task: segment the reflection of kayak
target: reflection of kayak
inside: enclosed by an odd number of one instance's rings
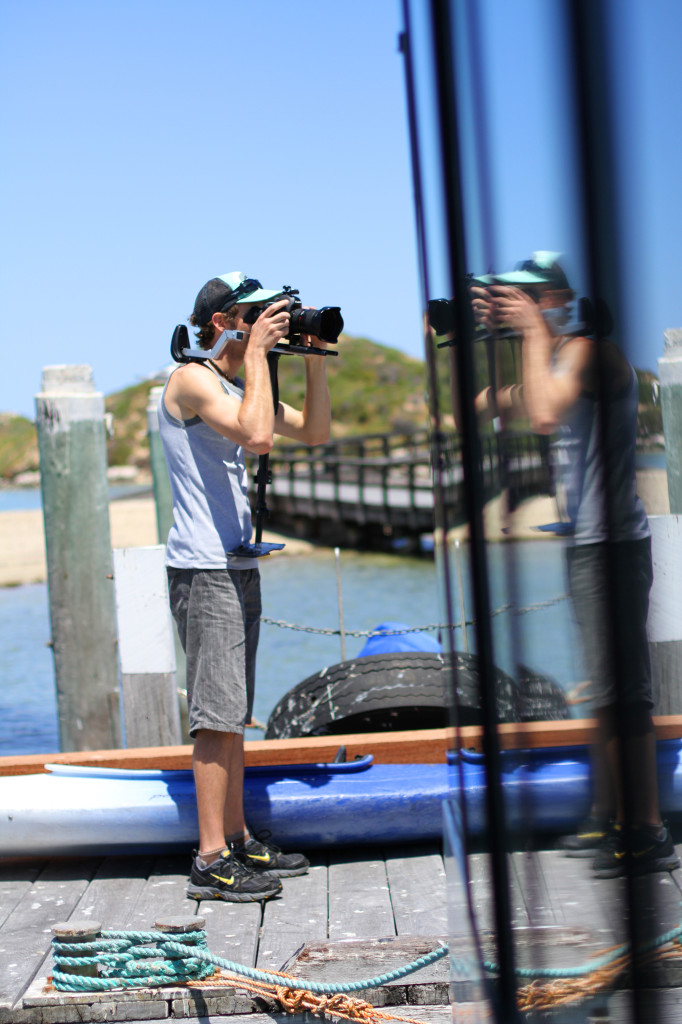
[[[441,805],[451,786],[457,793],[462,778],[470,833],[475,837],[484,834],[486,772],[482,755],[464,752],[453,764],[374,764],[370,756],[344,764],[247,767],[245,787],[246,815],[255,830],[270,829],[277,842],[286,848],[399,843],[439,839],[441,835]],[[190,771],[143,771],[54,765],[47,774],[0,777],[0,851],[2,855],[77,855],[189,849],[197,840],[196,804],[193,777]],[[503,781],[508,829],[557,833],[570,831],[586,810],[589,799],[589,761],[587,747],[502,751]],[[658,760],[662,813],[672,820],[682,818],[682,740],[658,741]]]

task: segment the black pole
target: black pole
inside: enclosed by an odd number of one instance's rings
[[[455,348],[458,371],[466,513],[470,528],[470,548],[483,726],[483,743],[486,767],[486,799],[499,970],[497,992],[496,1019],[503,1024],[516,1024],[520,1019],[516,1003],[516,984],[506,848],[506,832],[501,777],[501,761],[497,729],[492,636],[483,514],[484,496],[480,472],[480,446],[474,402],[475,378],[473,354],[475,329],[468,291],[457,111],[454,89],[454,69],[452,53],[452,30],[448,0],[431,0],[434,58],[445,206],[445,217],[450,247],[450,281],[455,311],[457,344]]]
[[[255,539],[256,546],[261,544],[264,525],[270,514],[266,499],[266,489],[271,480],[271,475],[269,467],[269,454],[265,453],[259,456],[258,468],[256,478],[257,487],[255,515],[256,522]],[[280,353],[269,351],[267,357],[275,415],[277,414],[279,402],[278,366]]]

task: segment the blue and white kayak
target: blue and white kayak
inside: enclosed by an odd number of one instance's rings
[[[467,828],[472,837],[484,836],[486,819],[486,770],[483,755],[462,752],[447,764],[374,764],[371,754],[350,763],[256,767],[245,770],[245,814],[255,831],[268,829],[279,845],[293,850],[349,845],[390,844],[437,840],[442,836],[442,804],[445,797],[459,793],[465,797]],[[198,832],[194,781],[191,771],[113,769],[53,764],[45,774],[0,777],[0,856],[113,854],[185,850],[196,844]],[[586,747],[503,752],[502,777],[508,830],[551,833],[570,832],[589,805],[589,754]],[[667,740],[658,743],[659,786],[663,813],[671,820],[682,818],[682,740]]]

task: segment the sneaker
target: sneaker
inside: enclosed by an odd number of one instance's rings
[[[301,875],[307,872],[309,865],[309,860],[303,855],[299,853],[283,853],[280,848],[269,842],[270,832],[266,831],[253,836],[244,842],[232,842],[231,847],[235,856],[254,873],[269,872],[278,877],[285,877]]]
[[[597,852],[592,865],[597,878],[619,877],[630,871],[634,876],[663,871],[672,871],[680,867],[680,861],[676,853],[672,838],[667,827],[663,825],[658,836],[647,827],[634,828],[628,836],[623,826],[615,824],[609,835]]]
[[[186,893],[188,898],[196,900],[222,900],[232,902],[249,902],[267,899],[280,893],[283,886],[278,878],[263,871],[255,872],[246,867],[243,862],[232,853],[231,849],[226,848],[215,861],[203,868],[199,866],[197,852],[193,851],[193,860],[189,883]]]
[[[590,815],[582,823],[578,828],[575,834],[561,837],[558,842],[558,848],[571,857],[593,857],[596,851],[606,839],[611,825],[608,819]]]

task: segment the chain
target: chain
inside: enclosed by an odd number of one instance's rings
[[[344,636],[357,637],[391,636],[430,631],[458,629],[462,628],[462,623],[445,624],[431,623],[426,625],[392,630],[358,630],[354,631],[344,630]],[[554,598],[533,604],[523,608],[516,608],[512,603],[508,603],[491,612],[491,619],[507,612],[511,612],[515,615],[521,615],[551,607],[568,599],[568,595],[564,594]],[[330,636],[341,636],[341,629],[319,628],[291,623],[266,617],[261,617],[261,622],[265,624],[311,634]],[[475,625],[477,619],[470,619],[465,622],[466,626]]]

